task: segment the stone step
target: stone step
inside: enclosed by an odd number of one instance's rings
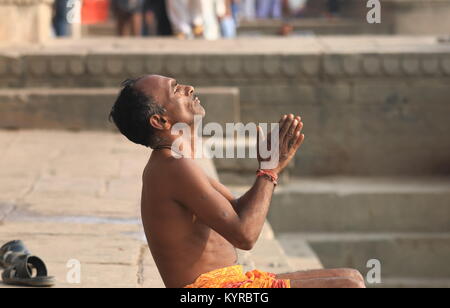
[[[290,20],[289,24],[293,26],[294,34],[334,35],[351,35],[374,34],[391,34],[393,28],[391,24],[386,22],[376,26],[369,24],[365,21],[346,18],[333,19],[325,18],[302,18]],[[265,20],[241,21],[237,30],[238,36],[257,36],[278,35],[281,27],[286,21],[269,19]],[[116,28],[114,22],[108,22],[103,24],[83,25],[83,37],[113,37],[116,33]]]
[[[306,139],[293,173],[298,176],[311,175],[398,176],[449,175],[450,171],[448,161],[450,154],[448,115],[450,111],[448,81],[450,74],[450,45],[440,41],[434,36],[417,37],[397,36],[322,36],[286,38],[250,38],[209,42],[201,40],[182,41],[169,39],[112,39],[59,40],[36,46],[11,48],[0,46],[0,89],[37,87],[56,88],[115,88],[126,78],[151,72],[175,77],[183,82],[202,87],[226,86],[240,88],[241,121],[245,123],[277,121],[283,113],[301,114],[305,122]],[[89,111],[79,112],[83,117]]]
[[[369,285],[370,288],[450,288],[450,279],[431,279],[409,278],[402,278],[397,277],[395,278],[384,278],[381,284],[377,284]]]
[[[259,164],[256,158],[257,137],[238,137],[234,139],[226,139],[223,144],[225,148],[232,147],[234,146],[234,150],[235,158],[227,158],[226,155],[222,158],[214,157],[214,162],[222,182],[229,185],[247,185],[252,184],[255,180],[256,171],[259,167]],[[279,181],[281,184],[290,182],[290,175],[295,166],[295,161],[292,162],[281,176]],[[244,153],[246,158],[239,158],[238,153]],[[225,149],[224,154],[226,154]]]
[[[303,242],[301,246],[297,245],[295,246],[297,254],[296,256],[287,256],[284,249],[278,241],[269,222],[266,222],[264,226],[261,234],[253,250],[249,251],[244,251],[238,250],[239,263],[243,265],[245,270],[248,271],[256,268],[260,270],[278,274],[311,269],[318,269],[322,268],[322,265],[315,254],[306,242]],[[251,186],[230,186],[229,188],[236,197],[243,195]]]
[[[290,183],[280,186],[275,192],[268,218],[276,233],[283,232],[450,232],[450,178],[366,178],[344,177],[325,177],[317,178],[291,179]]]
[[[119,92],[119,88],[64,88],[60,89],[48,88],[29,88],[25,89],[0,89],[0,128],[31,129],[61,129],[84,130],[116,130],[113,124],[108,121],[108,116]],[[203,123],[216,122],[222,125],[229,122],[239,122],[240,118],[239,95],[239,89],[232,87],[207,87],[195,89],[208,113]]]
[[[360,35],[369,34],[374,35],[387,34],[391,34],[393,30],[392,24],[388,22],[375,26],[367,23],[366,21],[353,19],[346,19],[340,18],[336,19],[322,18],[303,18],[299,19],[294,19],[287,22],[284,20],[264,20],[242,21],[238,30],[238,36],[256,36],[279,35],[281,27],[287,23],[293,27],[293,35]]]
[[[320,233],[285,233],[276,235],[288,255],[297,256],[293,248],[298,243],[307,242],[326,268],[339,268],[346,267],[355,268],[365,275],[374,267],[367,267],[367,261],[374,259],[379,260],[381,264],[381,280],[389,278],[428,279],[450,279],[450,268],[447,263],[450,258],[450,233],[373,233],[369,234],[349,233],[344,234]]]

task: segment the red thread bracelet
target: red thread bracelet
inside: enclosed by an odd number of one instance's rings
[[[275,172],[268,170],[264,170],[258,169],[257,172],[257,176],[260,177],[264,177],[268,178],[276,187],[278,184],[278,176]]]

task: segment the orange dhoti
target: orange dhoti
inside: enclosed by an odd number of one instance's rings
[[[188,288],[290,288],[290,281],[277,279],[275,274],[254,270],[244,274],[242,266],[238,265],[216,270],[202,275],[192,284],[185,287]]]

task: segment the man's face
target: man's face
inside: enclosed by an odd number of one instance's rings
[[[194,116],[200,116],[204,117],[206,113],[198,98],[194,94],[195,89],[191,86],[183,85],[178,84],[175,79],[156,75],[149,75],[140,79],[136,84],[136,88],[148,95],[153,97],[159,105],[166,109],[167,112],[163,115],[170,124],[173,125],[177,123],[185,123],[191,126],[194,122]]]

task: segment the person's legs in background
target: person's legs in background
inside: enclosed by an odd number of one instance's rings
[[[271,1],[273,0],[256,0],[256,17],[260,19],[265,19],[269,18],[271,7]]]
[[[166,0],[147,0],[151,2],[152,2],[153,9],[155,20],[156,18],[156,27],[157,35],[164,36],[169,36],[173,35],[172,26],[169,19],[168,15],[167,10]]]
[[[155,36],[157,33],[157,21],[155,12],[154,7],[154,1],[152,0],[145,0],[144,2],[143,17],[143,35],[146,36]]]
[[[201,0],[201,8],[203,20],[204,29],[204,33],[203,35],[205,39],[210,40],[215,40],[221,38],[220,23],[220,19],[225,16],[226,12],[225,0]]]
[[[264,19],[270,18],[274,18],[278,19],[282,17],[282,0],[256,0],[256,12],[257,18]]]
[[[132,1],[128,0],[112,0],[112,7],[114,13],[115,13],[117,25],[117,32],[119,36],[129,36],[127,35],[137,36],[141,35],[142,31],[142,22],[143,0],[136,0]]]
[[[168,15],[172,25],[175,35],[179,38],[191,38],[192,36],[191,21],[190,8],[189,4],[190,0],[167,0],[167,5]]]
[[[256,5],[255,0],[240,0],[240,18],[244,20],[254,20],[256,16]]]
[[[69,10],[68,5],[68,0],[55,0],[54,5],[54,11],[53,26],[55,34],[58,37],[62,37],[69,36],[70,34],[70,27],[68,22],[67,15]]]
[[[214,27],[214,21],[210,19],[216,17],[211,17],[211,14],[214,14],[213,11],[214,0],[207,0],[209,1],[201,0],[189,0],[189,9],[191,21],[194,37],[201,38],[205,36],[205,28],[209,26],[210,33],[206,34],[210,37],[215,34],[210,32],[215,30],[210,27]],[[210,25],[211,21],[213,24]]]
[[[271,4],[270,17],[276,19],[281,19],[283,14],[282,4],[282,0],[271,0]]]
[[[338,0],[328,0],[328,13],[330,17],[337,17],[340,12],[340,1]]]
[[[231,14],[236,25],[237,26],[239,22],[240,4],[240,0],[230,0]]]
[[[236,37],[237,35],[236,28],[236,24],[233,18],[229,16],[226,16],[225,18],[221,20],[221,29],[222,37],[226,39],[231,39]]]
[[[130,15],[130,20],[131,36],[140,36],[142,35],[143,15],[143,11],[141,6],[139,9],[133,11]]]
[[[294,18],[303,17],[307,7],[308,0],[285,0],[286,2],[286,10],[289,16]]]
[[[223,12],[218,11],[219,17],[222,37],[228,39],[235,38],[236,36],[236,23],[235,18],[233,12],[233,0],[223,0],[223,6],[224,4]],[[222,15],[219,14],[222,13]]]

